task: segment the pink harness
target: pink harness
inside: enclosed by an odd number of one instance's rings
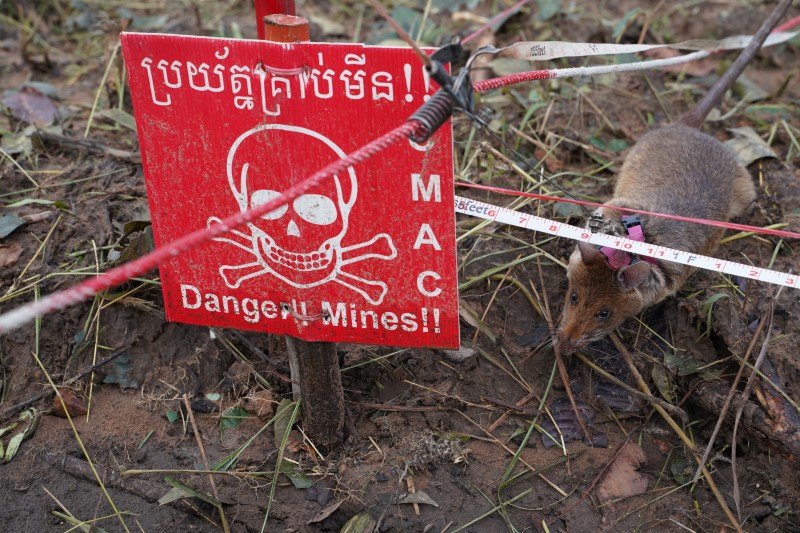
[[[608,263],[611,268],[616,271],[623,267],[629,266],[633,259],[634,255],[624,251],[609,247],[600,247],[598,251],[607,257]],[[630,216],[621,217],[621,222],[626,229],[628,238],[635,241],[641,242],[645,242],[643,232],[643,224],[641,218],[635,214]],[[644,256],[641,259],[652,264],[656,264],[655,258]]]

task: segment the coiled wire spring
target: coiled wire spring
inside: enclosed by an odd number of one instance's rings
[[[421,106],[409,117],[408,122],[415,121],[422,126],[408,137],[413,141],[420,144],[426,142],[446,121],[452,114],[455,108],[454,98],[443,89],[439,89],[430,99]]]

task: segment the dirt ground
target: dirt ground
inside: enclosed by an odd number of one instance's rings
[[[734,531],[718,500],[722,499],[745,531],[800,531],[800,359],[800,299],[797,290],[698,271],[675,297],[618,331],[624,350],[606,339],[564,362],[571,390],[592,438],[588,443],[571,405],[549,341],[547,310],[558,317],[566,285],[563,265],[573,246],[569,240],[457,218],[462,350],[458,353],[339,344],[350,433],[341,451],[320,458],[296,424],[287,443],[281,443],[290,388],[285,342],[281,338],[165,322],[157,272],[0,337],[0,428],[8,428],[25,412],[39,421],[0,472],[0,531],[341,531],[475,531]],[[112,59],[120,30],[255,38],[255,15],[247,2],[18,0],[0,4],[0,147],[0,217],[14,215],[26,223],[0,239],[0,313],[74,283],[148,249],[148,203],[120,54]],[[725,54],[679,70],[527,83],[480,95],[477,108],[491,131],[474,130],[463,114],[454,118],[456,179],[517,190],[554,190],[553,183],[582,199],[607,200],[626,150],[647,130],[677,118],[699,98],[732,59]],[[703,128],[722,140],[733,138],[732,128],[750,128],[770,155],[749,164],[759,197],[741,223],[800,231],[800,38],[763,51]],[[753,33],[773,5],[757,1],[601,2],[532,1],[483,38],[482,44],[504,45],[523,40],[655,43]],[[368,4],[346,1],[299,3],[298,12],[311,18],[314,40],[384,42],[392,32]],[[425,44],[440,45],[454,35],[466,35],[513,2],[434,1],[422,34]],[[765,235],[740,235],[732,231],[715,256],[785,272],[798,270],[798,242]],[[751,372],[736,380],[743,357],[766,356],[749,397],[722,408],[731,386],[742,392]],[[566,203],[528,202],[523,211],[580,225],[583,213]],[[91,411],[70,421],[54,415],[51,381]],[[384,2],[402,25],[419,23],[426,2]],[[479,65],[474,75],[485,78],[531,68],[526,64],[496,61]],[[660,404],[634,394],[599,374],[603,369],[636,390],[640,389],[626,355]],[[722,411],[728,412],[705,464],[711,477],[691,480]],[[253,441],[223,474],[194,473],[223,460],[248,441]],[[533,187],[489,148],[499,150],[532,175],[551,179]],[[507,206],[513,198],[459,188],[456,193]],[[27,421],[0,435],[5,450]],[[553,60],[552,67],[581,66],[584,59]],[[80,375],[96,361],[114,358],[88,375]],[[796,4],[784,20],[800,15]],[[734,436],[734,415],[742,413]]]

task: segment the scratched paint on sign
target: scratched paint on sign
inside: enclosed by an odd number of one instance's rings
[[[201,249],[173,258],[160,268],[167,317],[171,320],[202,325],[242,328],[297,336],[308,340],[339,341],[401,346],[455,347],[459,345],[453,200],[452,133],[448,123],[424,146],[405,141],[338,175],[251,224],[235,229]],[[284,190],[405,121],[436,89],[411,50],[347,44],[272,42],[126,33],[121,38],[128,72],[144,166],[156,245],[167,243],[192,230],[219,223],[224,217],[274,199]]]

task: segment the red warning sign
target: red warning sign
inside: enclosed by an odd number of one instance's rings
[[[330,179],[308,193],[205,246],[170,260],[160,268],[166,310],[169,320],[202,325],[251,329],[315,340],[453,348],[459,345],[451,130],[448,123],[423,146],[404,141]],[[411,49],[374,47],[355,44],[290,43],[125,33],[121,37],[131,88],[156,241],[160,245],[279,196],[281,191],[404,122],[436,89]]]

